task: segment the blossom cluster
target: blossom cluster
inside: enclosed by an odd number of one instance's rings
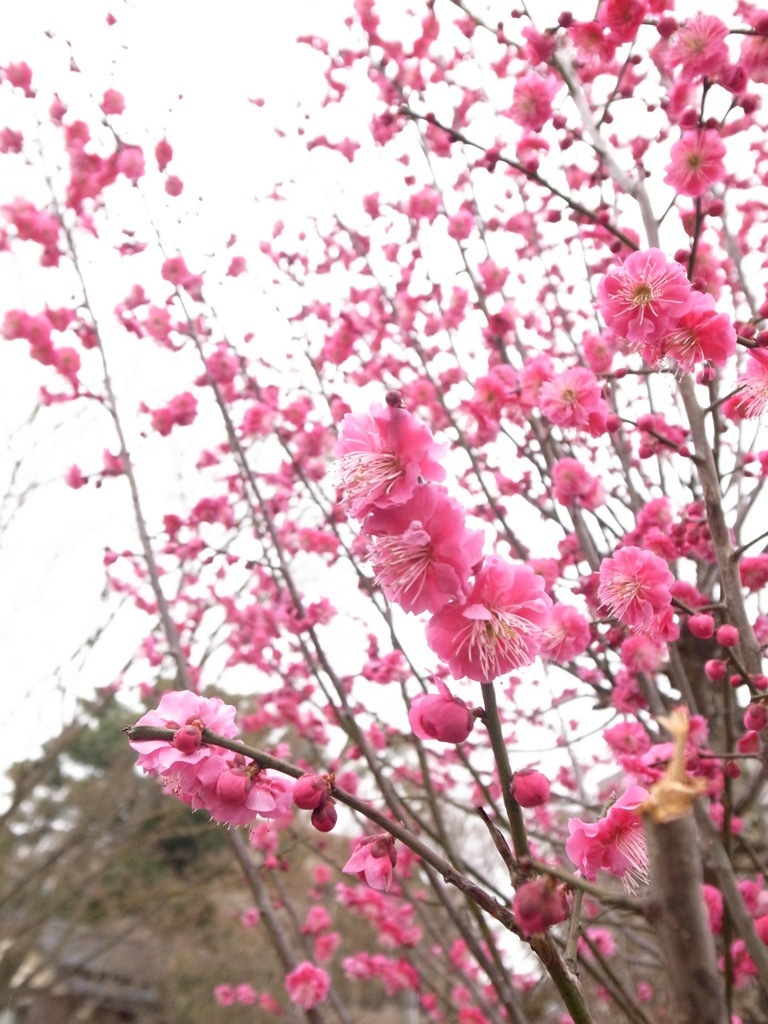
[[[286,777],[270,773],[253,762],[249,763],[243,755],[203,742],[203,731],[207,729],[224,738],[234,738],[238,731],[234,722],[236,709],[219,698],[205,698],[188,691],[172,691],[163,695],[156,709],[145,714],[136,724],[176,730],[172,740],[130,741],[139,754],[137,765],[149,774],[158,775],[177,797],[196,809],[204,809],[218,822],[234,826],[250,825],[258,818],[279,819],[291,809],[293,785]]]
[[[689,372],[705,362],[721,368],[736,351],[736,332],[728,316],[716,312],[713,295],[693,289],[681,264],[667,259],[657,247],[632,253],[621,263],[611,269],[600,281],[598,287],[598,300],[601,312],[610,331],[617,337],[626,340],[650,365],[657,365],[666,358],[672,358],[682,370]]]
[[[169,691],[162,696],[157,707],[140,718],[136,725],[175,730],[172,739],[130,740],[131,745],[139,754],[137,765],[149,774],[159,776],[175,796],[196,809],[205,809],[215,821],[232,826],[253,826],[258,817],[274,821],[288,814],[293,805],[312,812],[311,823],[318,831],[329,832],[337,822],[333,792],[334,775],[303,774],[297,781],[268,771],[239,753],[233,752],[204,740],[203,733],[207,730],[224,739],[234,739],[238,732],[235,722],[236,709],[219,698],[206,698],[189,691]],[[393,838],[383,833],[357,839],[350,857],[342,869],[344,873],[356,874],[374,890],[389,891],[397,856]]]
[[[465,510],[439,484],[446,475],[438,460],[443,453],[427,428],[405,409],[399,392],[388,392],[387,406],[373,405],[369,413],[345,415],[334,451],[338,461],[342,508],[362,523],[362,533],[369,539],[368,554],[378,583],[390,601],[413,613],[430,612],[426,633],[430,648],[447,663],[453,676],[487,682],[535,660],[549,621],[552,601],[545,591],[545,581],[528,565],[511,563],[495,555],[483,558],[483,534],[466,526]]]

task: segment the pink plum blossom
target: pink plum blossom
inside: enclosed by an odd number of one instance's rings
[[[725,41],[728,34],[728,26],[717,17],[699,12],[689,19],[679,28],[667,56],[670,68],[679,66],[680,72],[685,78],[693,79],[705,75],[711,79],[717,76],[718,70],[728,65],[729,53]]]
[[[475,719],[465,702],[454,696],[442,680],[435,679],[438,694],[420,694],[412,700],[408,716],[414,734],[421,739],[432,739],[449,743],[460,743],[467,739],[474,725]]]
[[[105,91],[100,106],[103,112],[108,115],[119,115],[125,110],[125,103],[123,95],[119,91],[110,88]]]
[[[443,455],[443,447],[437,444],[428,428],[403,408],[396,405],[383,406],[374,404],[368,413],[347,413],[341,423],[339,439],[332,452],[338,460],[338,471],[342,492],[342,504],[353,517],[360,519],[375,508],[385,508],[406,502],[419,485],[419,478],[438,482],[444,479],[445,471],[438,461]]]
[[[599,478],[590,474],[585,466],[576,458],[564,457],[557,460],[552,469],[552,483],[555,500],[567,507],[580,507],[593,511],[605,502],[605,494]]]
[[[603,738],[615,755],[621,756],[625,754],[634,755],[642,755],[651,747],[651,741],[646,730],[640,722],[628,721],[606,729],[603,733]]]
[[[552,609],[550,623],[542,634],[540,652],[542,657],[548,660],[563,663],[570,661],[585,651],[590,643],[590,629],[588,620],[573,606],[557,602]]]
[[[236,1001],[244,1005],[255,1005],[257,998],[257,994],[253,987],[247,983],[239,983],[235,989]]]
[[[451,604],[436,614],[427,624],[427,641],[432,650],[448,664],[455,678],[466,677],[487,683],[504,673],[532,663],[539,649],[542,631],[548,625],[552,601],[546,593],[544,580],[527,565],[510,563],[498,556],[490,556],[477,574],[474,585],[465,605]]]
[[[577,818],[569,819],[568,826],[570,835],[566,843],[566,853],[587,880],[595,881],[598,870],[603,869],[621,879],[628,892],[635,892],[640,884],[648,884],[648,859],[642,820],[636,809],[648,798],[648,792],[641,787],[632,784],[611,807],[605,817],[594,823],[585,822]]]
[[[710,294],[692,292],[693,306],[662,339],[662,355],[672,356],[683,371],[691,372],[697,364],[706,361],[722,368],[736,350],[736,332],[729,317],[716,312],[714,299]],[[643,353],[648,362],[658,361]]]
[[[309,908],[305,921],[301,929],[301,933],[315,935],[331,926],[331,918],[327,909],[321,905],[315,905]]]
[[[552,117],[552,100],[558,86],[556,81],[546,78],[532,71],[518,77],[513,92],[513,102],[509,113],[515,123],[530,131],[539,132]]]
[[[684,132],[682,138],[672,146],[665,182],[670,185],[681,195],[692,197],[704,196],[712,185],[725,180],[725,167],[723,161],[726,151],[725,145],[715,129]]]
[[[212,748],[199,742],[190,744],[189,739],[191,730],[201,735],[204,728],[223,737],[234,738],[238,731],[234,721],[236,709],[219,698],[204,698],[190,691],[171,691],[163,694],[156,710],[152,710],[140,718],[136,725],[178,730],[179,741],[172,743],[162,740],[130,741],[132,747],[140,753],[137,763],[146,773],[166,775],[173,772],[179,764],[195,765],[209,758],[213,752]]]
[[[647,13],[649,5],[646,0],[603,0],[599,7],[597,21],[602,28],[607,31],[610,39],[617,44],[631,42],[636,36],[638,29]]]
[[[633,630],[653,635],[658,632],[665,633],[669,627],[667,620],[671,610],[671,589],[674,579],[666,563],[652,552],[633,546],[628,546],[617,551],[613,557],[604,559],[600,568],[599,600],[623,623]]]
[[[298,966],[288,973],[285,979],[285,987],[291,1001],[297,1006],[305,1010],[310,1010],[326,1000],[330,989],[330,979],[327,972],[308,961],[302,961]]]
[[[633,253],[601,279],[598,286],[598,299],[601,311],[608,327],[619,337],[625,337],[632,345],[641,346],[655,343],[677,324],[681,316],[689,310],[693,303],[690,284],[681,265],[667,260],[661,250],[652,248]]]
[[[342,869],[344,873],[357,874],[360,879],[365,881],[372,889],[386,893],[391,885],[393,871],[397,858],[393,836],[383,833],[357,840],[352,854]]]
[[[214,820],[233,826],[249,825],[258,816],[270,819],[282,817],[291,808],[293,783],[284,776],[271,774],[254,763],[248,763],[241,754],[227,756],[215,755],[207,759],[197,770],[193,783],[182,784],[182,788],[191,796],[193,806],[205,808]]]
[[[748,418],[760,417],[768,406],[768,352],[756,349],[749,351],[746,368],[739,377],[737,382],[741,389],[739,396],[744,411],[743,415]]]
[[[221,1006],[229,1006],[234,1005],[236,998],[235,988],[228,984],[220,984],[215,986],[213,992],[216,1002]]]
[[[366,521],[363,532],[371,537],[368,553],[376,574],[375,579],[389,599],[398,603],[405,610],[417,614],[424,611],[437,612],[452,600],[464,600],[470,589],[469,579],[472,569],[482,558],[483,538],[481,532],[466,528],[464,509],[439,486],[422,485],[417,487],[411,499],[403,504],[375,510]]]
[[[164,171],[173,156],[173,150],[171,145],[166,139],[162,139],[155,145],[155,156],[159,171]]]
[[[583,367],[574,367],[566,370],[542,386],[539,401],[542,413],[552,422],[561,427],[587,430],[595,438],[606,431],[609,408],[602,396],[600,383],[590,369]]]

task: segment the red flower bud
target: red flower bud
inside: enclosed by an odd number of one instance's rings
[[[739,738],[736,745],[739,753],[744,754],[750,754],[758,752],[760,745],[759,733],[750,730]]]
[[[514,774],[511,786],[511,793],[515,800],[523,807],[530,808],[540,806],[546,803],[550,797],[550,785],[548,779],[540,772],[534,769],[526,768]]]
[[[223,771],[217,780],[215,789],[218,799],[225,803],[240,805],[244,803],[253,785],[250,775],[242,771],[228,769]]]
[[[719,682],[725,678],[726,672],[726,665],[723,661],[716,659],[711,659],[705,662],[705,674],[710,681]]]
[[[202,745],[202,723],[194,722],[181,727],[173,736],[172,745],[182,753],[187,754],[191,753]]]
[[[334,827],[337,821],[337,815],[334,798],[328,797],[312,811],[311,822],[314,828],[321,832],[330,832]]]
[[[305,774],[296,781],[293,791],[293,800],[297,807],[307,810],[314,810],[330,797],[331,785],[329,777],[316,774]]]
[[[737,628],[729,624],[724,624],[717,629],[717,640],[720,645],[727,648],[735,646],[739,640],[739,634]]]
[[[523,884],[516,892],[513,904],[513,909],[517,925],[524,937],[529,937],[565,920],[569,912],[568,900],[564,886],[555,884],[551,878],[540,878]]]
[[[432,739],[449,743],[460,743],[467,739],[475,723],[475,718],[464,701],[454,696],[441,680],[435,680],[439,693],[419,695],[413,699],[409,713],[409,721],[415,735],[422,739]]]
[[[677,22],[672,16],[663,16],[657,23],[657,30],[662,38],[669,39],[679,27]]]
[[[699,613],[691,616],[688,620],[688,628],[693,635],[700,639],[706,639],[710,638],[714,635],[715,627],[714,619],[712,615],[704,613]]]
[[[746,709],[744,716],[744,725],[747,730],[758,732],[765,728],[768,724],[768,708],[765,704],[759,703],[751,703]]]

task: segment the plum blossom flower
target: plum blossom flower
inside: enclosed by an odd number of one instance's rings
[[[641,633],[653,634],[664,631],[667,616],[671,611],[671,587],[675,580],[666,563],[652,552],[633,546],[628,546],[617,551],[613,557],[604,559],[600,568],[599,600],[622,622],[631,629]]]
[[[670,162],[666,170],[665,182],[673,187],[679,194],[691,197],[702,197],[713,184],[724,180],[726,174],[723,159],[726,152],[726,148],[718,132],[713,129],[684,132],[682,138],[671,147]]]
[[[236,1000],[242,1004],[247,1005],[255,1005],[257,998],[257,994],[253,987],[247,983],[241,983],[236,986],[235,991]]]
[[[605,817],[594,823],[585,822],[577,818],[570,818],[568,824],[570,835],[566,843],[566,853],[587,880],[595,881],[598,870],[603,869],[620,879],[628,892],[635,893],[640,884],[649,884],[648,859],[642,820],[636,810],[648,797],[648,792],[640,786],[632,785],[625,792],[611,807]]]
[[[393,869],[396,864],[397,858],[393,837],[384,833],[364,838],[358,840],[351,856],[341,870],[345,873],[356,874],[374,890],[385,892],[389,890],[392,881]]]
[[[509,112],[515,123],[528,130],[536,132],[540,131],[552,116],[552,100],[558,86],[554,80],[544,77],[532,71],[518,77],[513,92],[513,102]]]
[[[692,18],[688,20],[679,28],[674,41],[667,55],[670,67],[680,66],[681,75],[688,79],[705,75],[711,79],[715,77],[720,69],[724,68],[729,62],[729,53],[725,40],[728,34],[728,26],[717,17],[699,12]]]
[[[291,1001],[297,1006],[308,1011],[327,999],[330,988],[330,980],[327,972],[308,961],[303,961],[285,977],[285,987]]]
[[[539,649],[542,631],[548,625],[552,603],[545,591],[545,582],[529,565],[509,563],[498,556],[490,556],[476,576],[474,585],[465,605],[451,604],[432,617],[427,626],[427,641],[431,649],[447,662],[455,678],[467,677],[482,682],[489,682],[504,673],[532,663]]]
[[[152,710],[140,718],[136,724],[178,730],[173,743],[164,740],[130,741],[132,747],[140,753],[137,763],[146,773],[166,775],[174,772],[180,764],[195,765],[211,757],[214,749],[201,742],[202,730],[207,729],[226,738],[236,737],[238,730],[234,721],[236,709],[219,698],[204,698],[190,691],[169,691],[162,696],[156,710]],[[198,741],[194,741],[194,733],[198,734]]]
[[[558,426],[585,429],[593,436],[598,436],[606,431],[609,408],[602,396],[600,383],[592,372],[584,367],[574,367],[566,370],[542,386],[539,401],[542,413]]]
[[[382,406],[374,403],[369,413],[347,413],[342,420],[339,438],[332,452],[338,460],[338,473],[343,494],[342,504],[353,517],[361,519],[375,508],[384,508],[403,503],[411,497],[419,484],[419,477],[438,482],[444,479],[445,471],[438,461],[445,449],[435,442],[429,429],[403,408],[396,405]]]
[[[561,663],[571,661],[586,650],[590,641],[590,629],[588,620],[573,606],[558,603],[553,607],[550,622],[542,634],[540,652],[544,659]]]
[[[729,316],[716,313],[714,297],[707,293],[692,292],[693,307],[680,318],[675,326],[663,339],[663,354],[673,357],[683,371],[691,372],[697,363],[707,361],[722,367],[736,351],[736,332]],[[644,356],[650,362],[656,361]]]
[[[693,303],[690,284],[681,265],[668,261],[661,250],[653,248],[644,251],[634,252],[601,279],[598,286],[598,299],[602,313],[607,325],[616,335],[625,337],[632,345],[641,346],[657,341],[678,322],[679,318],[690,309]]]
[[[761,17],[763,12],[755,11],[748,17],[752,27],[757,30],[757,34],[744,35],[741,47],[740,57],[738,64],[745,69],[751,82],[762,83],[768,82],[768,35],[764,32],[764,23],[758,27],[758,21]]]
[[[460,743],[467,739],[474,725],[475,719],[465,702],[453,695],[442,680],[436,679],[435,683],[438,689],[438,694],[420,694],[412,700],[408,716],[414,734],[421,739],[435,739],[441,742]]]
[[[739,396],[743,409],[743,415],[747,418],[753,418],[762,415],[768,405],[768,353],[761,350],[750,350],[746,367],[737,382],[741,389]]]
[[[611,40],[618,44],[630,42],[634,39],[641,24],[648,11],[648,3],[644,0],[603,0],[599,7],[597,21],[600,26],[607,31]]]
[[[363,532],[373,537],[367,552],[376,573],[375,579],[389,599],[398,603],[405,610],[417,614],[424,611],[437,612],[453,599],[464,600],[470,588],[469,579],[472,568],[481,560],[483,541],[482,533],[466,528],[464,509],[439,486],[422,485],[417,487],[412,498],[404,504],[375,510],[366,521]]]
[[[580,460],[569,457],[563,457],[554,464],[552,471],[553,493],[556,501],[567,507],[577,506],[593,511],[603,504],[605,495],[599,478],[591,475]]]
[[[205,808],[215,821],[234,826],[251,824],[257,816],[272,819],[282,817],[291,808],[293,783],[281,775],[272,775],[254,763],[248,763],[242,755],[236,754],[228,758],[221,755],[215,755],[207,759],[196,772],[193,781],[182,781],[182,793],[189,795],[193,806]]]
[[[215,986],[213,992],[216,1002],[221,1006],[230,1006],[234,1004],[236,1000],[236,994],[234,988],[229,984],[220,984]]]
[[[125,103],[123,95],[115,89],[107,89],[104,93],[100,106],[103,112],[108,115],[117,115],[122,113],[125,108]]]
[[[640,722],[632,721],[626,721],[607,729],[603,732],[603,738],[615,755],[619,756],[626,755],[642,755],[650,748],[651,742],[647,732]]]

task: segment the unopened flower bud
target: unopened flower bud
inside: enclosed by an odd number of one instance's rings
[[[744,725],[747,730],[758,732],[765,728],[768,724],[768,707],[762,703],[751,703],[746,709],[744,716]]]
[[[551,878],[540,878],[523,884],[516,892],[513,905],[516,923],[522,934],[527,938],[565,920],[569,912],[568,902],[565,887],[554,883]]]
[[[760,742],[759,733],[754,731],[748,731],[741,736],[737,741],[736,747],[738,752],[742,754],[751,754],[759,752]]]
[[[321,832],[330,832],[336,824],[337,820],[337,814],[333,798],[327,797],[312,811],[311,822],[314,828]]]
[[[725,678],[726,672],[726,663],[717,659],[710,659],[705,662],[704,670],[708,679],[713,682],[720,682]]]
[[[173,736],[172,745],[182,753],[187,754],[191,753],[202,745],[202,724],[194,722],[181,727]]]
[[[534,769],[526,768],[514,774],[511,786],[512,795],[519,805],[528,808],[540,806],[546,803],[550,797],[550,785],[548,779],[540,772]]]
[[[305,774],[295,781],[293,792],[293,800],[297,807],[307,810],[314,810],[330,797],[330,785],[328,777],[317,774]]]
[[[687,624],[690,631],[694,636],[700,639],[706,639],[710,638],[714,635],[715,627],[714,619],[712,615],[704,613],[698,613],[690,617]]]
[[[657,30],[662,38],[667,39],[671,37],[674,34],[678,27],[677,20],[670,16],[664,16],[657,21]]]
[[[216,795],[222,802],[239,805],[244,803],[252,786],[251,777],[241,771],[224,770],[216,782]]]
[[[717,629],[717,640],[720,645],[727,648],[735,646],[739,640],[739,633],[735,626],[728,624],[724,624]]]

